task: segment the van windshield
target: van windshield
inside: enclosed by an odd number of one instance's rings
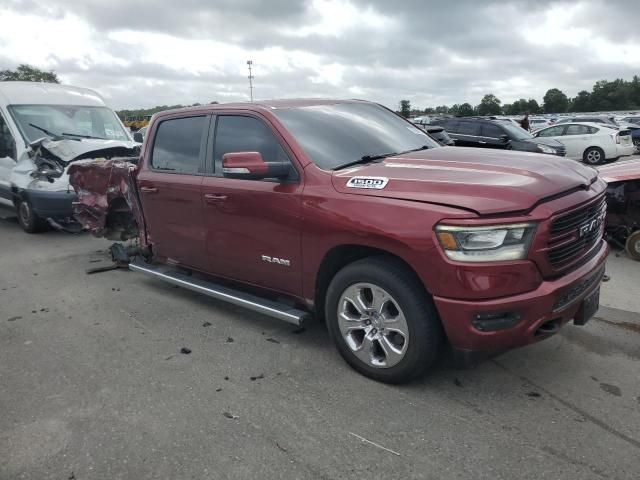
[[[103,107],[68,105],[12,105],[8,108],[22,135],[29,143],[45,136],[43,129],[55,135],[62,136],[73,136],[126,141],[130,140],[114,112],[108,108]]]
[[[277,109],[273,112],[293,135],[315,164],[323,169],[330,170],[363,158],[440,146],[422,130],[387,109],[376,104],[354,102],[350,103],[326,104],[286,109]]]

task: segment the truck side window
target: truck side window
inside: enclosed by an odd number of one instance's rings
[[[0,158],[8,157],[16,160],[14,157],[16,156],[15,147],[15,142],[13,136],[10,131],[9,128],[2,115],[0,113]]]
[[[252,117],[224,115],[218,117],[216,131],[213,157],[216,172],[222,172],[222,158],[225,153],[236,152],[260,152],[265,162],[278,162],[291,163],[287,154],[270,128],[258,119]]]
[[[204,130],[208,125],[206,116],[196,116],[161,121],[156,134],[152,152],[151,165],[153,169],[175,173],[190,174],[197,174],[202,172],[201,165],[201,147]]]

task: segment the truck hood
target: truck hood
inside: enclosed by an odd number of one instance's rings
[[[521,152],[455,147],[441,147],[386,158],[378,163],[372,163],[334,172],[332,178],[334,189],[345,194],[364,195],[411,200],[457,207],[476,212],[482,215],[528,211],[541,200],[578,188],[588,188],[597,178],[598,172],[575,161],[549,155]]]

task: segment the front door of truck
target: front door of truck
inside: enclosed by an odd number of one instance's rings
[[[166,259],[169,263],[182,265],[206,271],[208,266],[204,249],[204,229],[202,209],[201,186],[205,169],[204,163],[210,116],[201,116],[177,117],[161,120],[153,134],[150,153],[144,161],[148,162],[138,175],[138,184],[147,226],[147,230],[155,254]]]
[[[204,207],[205,245],[211,273],[228,278],[295,295],[301,293],[301,179],[292,162],[290,178],[286,180],[265,179],[255,180],[224,178],[222,174],[222,155],[231,152],[260,152],[265,162],[291,162],[291,156],[284,147],[284,142],[263,119],[247,115],[219,115],[212,123],[213,141],[209,148],[208,163],[211,174],[203,179],[202,190]]]

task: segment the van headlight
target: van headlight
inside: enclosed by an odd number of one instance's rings
[[[436,226],[436,234],[443,249],[449,259],[462,262],[484,262],[517,260],[526,258],[531,241],[537,225],[529,223],[520,223],[522,224],[499,225],[475,227],[440,225]]]

